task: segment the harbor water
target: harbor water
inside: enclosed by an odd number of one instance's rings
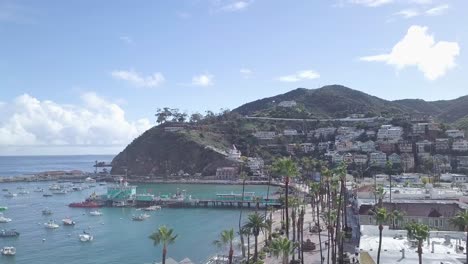
[[[56,194],[51,197],[43,197],[43,193],[32,191],[39,187],[48,193],[48,186],[54,182],[42,182],[38,183],[0,183],[0,189],[7,189],[14,193],[20,193],[19,186],[30,193],[11,198],[5,197],[6,191],[0,191],[0,206],[7,206],[4,216],[12,219],[11,223],[0,223],[0,229],[15,229],[22,234],[17,238],[0,238],[0,246],[14,246],[18,250],[15,257],[0,256],[0,263],[33,263],[37,264],[54,263],[68,263],[72,264],[95,263],[152,263],[161,259],[162,248],[154,246],[148,236],[160,226],[165,225],[173,229],[178,236],[176,242],[168,247],[168,256],[179,261],[188,256],[194,263],[203,263],[210,256],[220,252],[212,243],[217,237],[221,230],[233,228],[237,230],[239,211],[235,209],[207,208],[168,208],[148,213],[152,216],[144,221],[132,221],[132,216],[143,213],[133,208],[101,208],[103,216],[92,216],[88,213],[94,209],[70,208],[66,205],[72,202],[82,201],[92,193],[105,193],[106,187],[97,185],[91,188],[62,195]],[[158,194],[173,194],[179,190],[184,190],[194,198],[204,199],[214,197],[218,193],[241,193],[243,187],[239,185],[158,184],[147,184],[138,186],[138,192]],[[246,191],[254,192],[259,195],[266,195],[267,186],[246,186]],[[85,243],[79,241],[77,236],[85,231],[95,236],[93,242]],[[57,229],[53,230],[46,229],[43,224],[52,218],[61,226]],[[76,226],[63,226],[61,220],[69,216],[76,222]],[[54,214],[45,216],[40,212],[48,207]],[[89,166],[91,171],[95,157],[87,157],[92,162]],[[277,187],[270,187],[270,193],[274,192]],[[25,168],[29,171],[38,171],[33,168]],[[59,166],[69,166],[64,163]]]

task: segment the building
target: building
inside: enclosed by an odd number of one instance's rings
[[[368,156],[364,154],[354,154],[353,160],[355,164],[359,165],[363,165],[367,164],[368,158]]]
[[[382,142],[378,142],[378,146],[380,151],[388,154],[389,153],[395,152],[395,144],[391,141],[380,141]]]
[[[344,158],[342,154],[336,153],[334,153],[331,155],[332,159],[332,163],[337,164],[341,163],[342,161],[343,163]]]
[[[437,154],[433,156],[434,169],[436,173],[443,173],[450,172],[452,168],[450,162],[449,156],[445,155]]]
[[[323,137],[326,138],[335,134],[336,128],[332,127],[326,127],[324,128],[319,128],[315,130],[315,132],[314,136],[317,138]]]
[[[468,169],[468,156],[457,156],[457,159],[458,169]]]
[[[394,143],[401,139],[401,137],[403,133],[403,129],[400,127],[396,127],[389,125],[382,125],[380,129],[378,130],[377,134],[377,138],[378,140],[389,141]]]
[[[412,125],[412,133],[415,134],[422,135],[426,134],[426,130],[428,129],[429,123],[417,123]]]
[[[276,132],[272,131],[258,131],[254,133],[253,132],[253,136],[259,139],[266,140],[270,140],[275,138],[276,136]]]
[[[358,143],[360,147],[361,151],[369,153],[370,152],[374,152],[376,150],[375,146],[375,142],[370,140],[367,141]]]
[[[238,169],[235,167],[221,167],[216,169],[216,179],[219,180],[236,180],[238,177]]]
[[[407,141],[399,141],[398,144],[398,148],[401,153],[412,153],[413,151],[413,144],[411,142]]]
[[[286,147],[286,151],[291,154],[294,154],[297,148],[297,145],[295,144],[287,144]]]
[[[404,153],[400,155],[401,162],[402,168],[405,172],[413,170],[415,166],[415,162],[414,155],[411,153]]]
[[[300,146],[303,152],[306,153],[313,152],[315,149],[315,147],[313,143],[303,143],[301,144],[300,145]]]
[[[437,138],[435,142],[435,147],[436,151],[441,152],[446,151],[450,149],[449,140],[448,138]]]
[[[346,152],[351,150],[353,146],[353,142],[349,141],[337,141],[339,142],[335,142],[335,149],[340,152]]]
[[[350,153],[345,153],[347,154],[343,155],[343,160],[346,164],[350,164],[353,163],[353,155]]]
[[[318,146],[318,150],[323,151],[328,151],[330,148],[330,142],[319,142],[317,148]]]
[[[232,160],[240,160],[241,156],[241,152],[234,146],[236,145],[232,145],[232,148],[228,150],[228,158]]]
[[[262,158],[248,157],[247,160],[247,165],[252,173],[256,176],[263,175],[264,161]]]
[[[416,149],[418,153],[430,153],[432,148],[432,142],[431,142],[427,140],[423,140],[425,141],[416,142]]]
[[[466,175],[458,174],[445,173],[440,175],[440,181],[442,182],[459,183],[466,183],[467,181],[467,177]]]
[[[296,101],[283,101],[279,103],[278,106],[283,107],[295,107],[297,105]]]
[[[370,155],[369,162],[371,166],[385,167],[387,160],[387,156],[385,153],[381,152],[371,152]]]
[[[455,138],[464,138],[465,134],[464,131],[458,130],[454,129],[456,130],[448,130],[445,132],[448,137]]]
[[[286,136],[294,136],[298,135],[298,134],[297,130],[291,129],[286,129],[283,131],[283,135]]]
[[[388,156],[388,161],[389,161],[393,164],[400,164],[401,162],[400,154],[399,156],[397,153],[394,153]]]
[[[456,139],[458,140],[454,140],[454,142],[452,144],[452,150],[455,151],[463,152],[468,151],[468,141],[463,139]]]

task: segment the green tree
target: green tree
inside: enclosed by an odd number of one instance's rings
[[[450,223],[455,226],[459,228],[460,230],[464,230],[467,234],[465,248],[467,250],[466,257],[466,263],[468,263],[468,214],[468,210],[464,210],[466,211],[461,211],[457,213],[454,217],[450,219]]]
[[[273,163],[272,167],[273,171],[274,171],[281,176],[285,177],[285,202],[286,214],[285,218],[286,224],[286,234],[289,239],[289,211],[288,213],[289,208],[288,204],[289,186],[289,182],[290,178],[298,176],[298,172],[296,163],[290,158],[279,158]]]
[[[389,218],[392,223],[392,228],[395,229],[396,229],[396,222],[401,221],[402,221],[405,214],[402,211],[394,209],[389,215]]]
[[[382,241],[382,237],[383,225],[388,219],[388,214],[386,208],[378,208],[376,212],[375,213],[375,219],[379,229],[379,242],[377,258],[377,264],[381,263],[380,262],[380,257]]]
[[[254,261],[257,261],[258,257],[258,237],[261,231],[265,230],[268,227],[265,223],[264,219],[261,215],[256,212],[248,216],[248,220],[245,226],[249,228],[254,236],[255,240],[254,255]]]
[[[228,264],[232,264],[233,253],[234,253],[233,247],[234,233],[234,229],[231,228],[230,230],[223,230],[220,234],[219,239],[214,241],[213,244],[214,244],[219,247],[223,247],[229,245],[229,251],[228,260]]]
[[[173,233],[173,229],[169,229],[165,226],[161,226],[158,230],[149,236],[149,237],[153,242],[154,246],[157,246],[161,244],[163,245],[162,264],[165,264],[167,251],[167,246],[174,243],[178,235],[174,235]]]
[[[422,245],[423,241],[427,239],[429,235],[429,228],[427,225],[414,222],[412,223],[411,223],[406,226],[406,230],[408,231],[408,237],[411,239],[417,239],[418,243],[418,249],[417,251],[419,260],[419,264],[422,264]]]
[[[294,243],[293,243],[285,237],[281,237],[283,238],[278,238],[272,241],[271,247],[271,251],[273,255],[277,258],[280,256],[282,257],[282,264],[288,264],[289,262],[289,255],[293,253],[295,247]]]

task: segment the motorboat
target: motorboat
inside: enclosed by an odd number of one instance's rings
[[[7,256],[14,256],[16,253],[16,248],[14,247],[2,247],[4,248],[0,249],[1,254]]]
[[[2,213],[0,213],[0,223],[8,223],[12,221],[12,219],[4,217]]]
[[[96,180],[90,177],[87,177],[85,180],[86,183],[96,183]]]
[[[29,194],[29,191],[25,190],[21,190],[18,194],[22,195]]]
[[[79,240],[82,242],[89,242],[93,240],[93,236],[90,234],[84,231],[82,235],[81,233],[79,236]]]
[[[103,215],[101,211],[97,210],[93,211],[92,210],[89,214],[92,216],[102,216]]]
[[[60,189],[58,190],[54,190],[53,189],[52,194],[60,194],[58,195],[63,194],[67,194],[67,191],[64,189]]]
[[[13,229],[11,230],[0,230],[0,237],[17,237],[21,234],[20,233]]]
[[[59,228],[59,225],[55,223],[56,222],[52,220],[48,221],[50,222],[44,223],[45,228],[50,229],[55,229]]]
[[[99,183],[100,186],[105,186],[107,184],[104,182]]]
[[[45,215],[51,215],[52,213],[53,212],[49,209],[44,209],[43,211],[42,209],[42,214]]]
[[[143,221],[146,219],[141,215],[137,216],[133,216],[132,219],[134,221]]]
[[[43,188],[37,187],[38,188],[34,189],[34,192],[42,192],[45,190]]]
[[[62,219],[63,225],[68,226],[72,226],[76,224],[75,221],[74,221],[70,218],[64,218],[66,219]]]
[[[17,189],[21,190],[24,189],[26,189],[22,186],[18,186]]]
[[[18,195],[15,193],[8,192],[8,193],[4,195],[4,197],[13,198],[11,197],[15,197]]]
[[[156,211],[161,209],[161,206],[151,206],[149,207],[143,208],[140,210],[147,211]]]
[[[53,184],[49,186],[49,190],[53,191],[54,190],[59,190],[62,188],[57,184]]]
[[[43,196],[45,197],[49,197],[54,196],[50,193],[44,193]]]
[[[94,201],[83,201],[85,202],[71,203],[70,202],[69,207],[84,208],[97,208],[102,206],[98,203]]]

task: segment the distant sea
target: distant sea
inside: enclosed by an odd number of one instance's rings
[[[72,155],[68,156],[0,156],[0,177],[5,176],[15,176],[32,174],[45,171],[62,170],[81,170],[85,172],[93,172],[95,161],[103,161],[108,162],[112,161],[114,155]]]
[[[186,257],[198,264],[204,264],[208,257],[217,253],[227,253],[227,249],[221,250],[213,246],[213,242],[222,230],[233,228],[237,230],[239,211],[235,209],[194,208],[188,209],[164,208],[160,211],[150,212],[151,217],[143,222],[131,221],[131,216],[142,213],[134,208],[102,208],[103,216],[98,217],[89,215],[90,210],[82,208],[71,208],[66,205],[72,202],[82,201],[92,193],[106,194],[106,186],[97,186],[81,191],[72,192],[65,195],[55,195],[51,197],[44,197],[34,189],[43,188],[46,192],[51,182],[19,183],[0,183],[0,206],[7,206],[4,216],[13,219],[11,223],[0,223],[0,229],[15,229],[22,234],[17,238],[0,238],[0,246],[14,246],[18,250],[15,257],[0,256],[0,263],[11,264],[33,263],[38,264],[63,263],[72,264],[91,264],[150,263],[161,258],[161,246],[155,247],[148,236],[161,225],[167,225],[179,235],[176,242],[168,247],[168,256],[179,261]],[[0,157],[0,175],[17,175],[49,170],[68,170],[77,169],[85,171],[93,171],[94,160],[110,161],[113,156],[45,156],[41,157]],[[155,184],[138,185],[138,192],[158,194],[173,194],[178,190],[184,190],[194,198],[212,198],[218,193],[239,193],[243,190],[241,185]],[[259,195],[266,195],[267,186],[246,186],[245,191],[254,192]],[[94,235],[94,241],[87,243],[80,242],[77,236],[85,230]],[[55,230],[46,230],[43,224],[51,219],[56,220],[60,227]],[[61,226],[61,220],[66,217],[72,217],[77,223],[74,227]],[[54,213],[49,216],[42,215],[41,210],[50,208]],[[9,198],[4,196],[7,192],[2,189],[18,194],[17,197]],[[21,188],[29,192],[28,194],[20,195]],[[277,187],[270,187],[270,193],[276,192]],[[246,211],[244,215],[246,219],[250,211]],[[240,253],[237,247],[234,252]]]

